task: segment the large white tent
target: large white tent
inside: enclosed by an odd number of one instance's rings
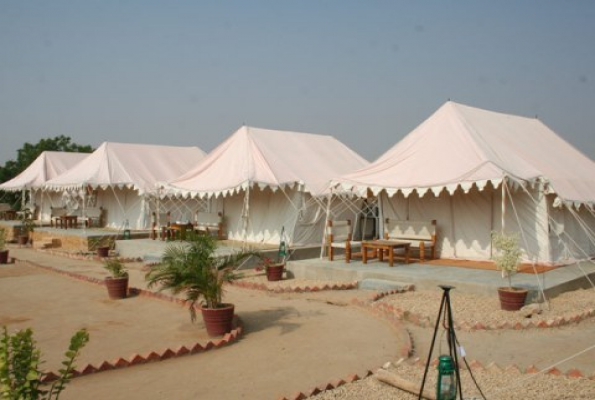
[[[539,120],[478,109],[449,101],[403,139],[369,166],[334,180],[336,187],[354,192],[363,197],[370,193],[379,197],[383,216],[407,220],[438,220],[438,250],[442,257],[478,259],[488,259],[491,255],[490,231],[496,230],[519,231],[522,235],[522,244],[527,258],[542,263],[550,263],[587,258],[595,254],[593,242],[595,193],[595,163],[562,139]]]
[[[164,195],[210,199],[212,210],[224,213],[226,235],[231,239],[272,244],[280,242],[282,228],[293,245],[319,244],[324,227],[325,205],[330,179],[360,168],[368,164],[362,157],[331,136],[264,129],[243,126],[215,149],[202,161],[188,172],[166,185]]]
[[[29,201],[30,205],[38,207],[39,211],[39,219],[44,220],[49,219],[49,211],[51,206],[61,201],[59,196],[46,194],[41,190],[46,182],[57,177],[80,162],[90,154],[86,153],[53,151],[44,151],[23,171],[18,175],[12,179],[0,185],[0,190],[16,192],[17,191],[23,192],[23,201],[25,201],[25,192],[29,190]]]
[[[73,168],[46,183],[45,187],[50,190],[59,191],[63,194],[67,202],[75,208],[89,206],[102,207],[107,215],[106,223],[107,227],[122,228],[127,220],[131,229],[141,229],[148,228],[150,207],[148,200],[156,191],[158,182],[170,180],[188,170],[204,157],[205,153],[197,147],[185,147],[105,142],[94,152]]]

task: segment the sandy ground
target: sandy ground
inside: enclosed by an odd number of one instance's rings
[[[226,348],[192,356],[79,378],[71,383],[61,398],[66,399],[99,398],[124,399],[177,399],[276,398],[299,390],[304,391],[319,384],[381,366],[386,361],[396,358],[407,337],[405,330],[398,330],[364,311],[320,299],[295,296],[277,296],[255,291],[230,287],[225,300],[236,304],[236,312],[244,322],[245,332],[241,340]],[[72,333],[83,326],[89,329],[91,339],[78,361],[79,366],[138,353],[142,354],[207,339],[201,323],[191,325],[187,310],[170,303],[143,297],[136,297],[118,301],[108,300],[105,288],[22,264],[0,267],[0,321],[11,329],[32,327],[49,370],[57,365]],[[11,251],[11,256],[98,277],[105,275],[99,263],[64,259],[27,250]],[[141,286],[143,272],[140,265],[131,265],[131,278],[133,286]]]
[[[370,293],[356,290],[310,293],[275,294],[229,287],[226,300],[236,304],[236,311],[245,323],[245,334],[239,342],[221,350],[116,371],[112,371],[75,379],[63,394],[63,399],[164,399],[274,399],[370,369],[375,370],[387,361],[397,361],[399,348],[408,341],[407,331],[413,339],[415,356],[426,359],[434,328],[423,328],[407,323],[399,330],[351,305],[351,299],[368,297]],[[139,297],[118,301],[108,300],[104,288],[22,265],[0,267],[0,323],[8,325],[10,329],[32,326],[49,367],[58,360],[65,349],[70,335],[81,326],[91,331],[91,340],[78,364],[151,351],[207,339],[201,323],[190,324],[187,310],[165,302]],[[575,367],[589,375],[595,373],[594,349],[561,363],[556,363],[595,344],[595,321],[591,318],[578,324],[548,329],[480,331],[471,332],[457,331],[457,335],[470,360],[478,360],[486,365],[491,362],[504,366],[515,364],[522,368],[532,365],[543,368],[555,365],[563,372]],[[16,257],[96,277],[106,276],[99,263],[64,259],[26,250],[11,252]],[[369,398],[377,386],[367,390],[369,379],[359,384],[355,392],[348,388],[329,393],[323,398]],[[420,292],[411,301],[416,304],[427,303],[428,315],[434,315],[438,305],[433,296]],[[144,266],[130,263],[132,286],[144,287]],[[375,398],[392,398],[394,392],[379,392]],[[588,399],[593,386],[579,386]],[[397,293],[384,301],[404,302]],[[463,311],[455,310],[455,316],[464,316]],[[515,379],[514,374],[505,379],[510,382]],[[453,294],[453,304],[457,303],[457,294]]]

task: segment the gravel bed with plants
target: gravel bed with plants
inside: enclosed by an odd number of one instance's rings
[[[595,395],[595,381],[584,378],[571,378],[539,373],[523,374],[510,370],[502,370],[498,368],[492,368],[488,366],[484,369],[478,369],[472,370],[477,384],[487,399],[560,400],[593,399]],[[336,399],[347,400],[365,399],[370,400],[406,400],[417,399],[417,396],[379,381],[374,375],[362,380],[346,384],[335,389],[323,392],[310,398],[318,400],[332,400]],[[407,362],[401,362],[387,368],[388,371],[406,380],[420,384],[423,378],[424,367],[419,365],[412,365]],[[484,399],[474,384],[468,371],[464,370],[461,375],[463,394],[465,399]],[[435,391],[437,373],[436,368],[431,366],[425,384],[425,390]]]
[[[536,321],[543,320],[547,321],[560,317],[571,317],[586,311],[595,310],[595,289],[576,290],[564,293],[540,305],[540,313],[527,317],[525,311],[507,311],[501,310],[497,292],[491,296],[467,293],[455,289],[451,291],[450,297],[453,316],[459,325],[465,322],[472,324],[479,322],[486,326],[498,326],[504,322],[513,324],[531,319]],[[387,303],[398,309],[427,318],[433,323],[440,307],[443,291],[437,288],[436,290],[411,291],[390,295],[379,300],[379,303]]]

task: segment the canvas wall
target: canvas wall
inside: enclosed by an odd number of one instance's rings
[[[415,192],[406,199],[400,192],[390,198],[383,192],[380,197],[381,211],[383,217],[414,220],[437,220],[437,253],[442,258],[453,258],[477,260],[487,260],[491,258],[491,248],[490,231],[502,229],[502,192],[500,188],[495,189],[488,185],[482,192],[473,187],[467,194],[459,188],[452,196],[443,190],[437,198],[430,192],[420,198]],[[507,232],[522,232],[525,239],[521,239],[521,246],[529,257],[541,263],[553,262],[548,238],[547,223],[547,215],[548,209],[545,197],[536,189],[529,189],[529,195],[522,190],[512,190],[511,199],[507,197],[505,212],[505,224]]]

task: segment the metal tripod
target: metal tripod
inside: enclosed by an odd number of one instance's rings
[[[444,327],[447,331],[447,339],[450,357],[454,360],[454,366],[456,377],[456,386],[458,390],[460,400],[463,399],[462,387],[460,377],[459,367],[456,343],[457,343],[454,327],[450,299],[450,290],[455,288],[447,285],[438,285],[444,291],[443,293],[440,308],[436,322],[432,340],[420,390],[418,400],[421,400],[430,363],[431,363],[434,346],[441,319],[444,313]]]

